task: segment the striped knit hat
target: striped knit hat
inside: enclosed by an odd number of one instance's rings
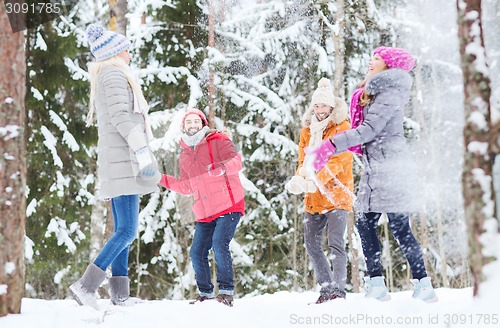
[[[129,48],[130,44],[126,37],[121,34],[110,31],[106,31],[101,25],[90,24],[87,29],[86,33],[87,35],[87,39],[90,44],[92,53],[95,57],[97,61],[102,61],[110,58],[116,55]]]

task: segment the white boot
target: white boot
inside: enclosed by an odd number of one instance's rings
[[[391,299],[384,281],[384,277],[380,276],[378,277],[364,277],[365,285],[367,292],[365,296],[367,298],[374,298],[381,301],[387,301]]]
[[[419,280],[417,279],[412,279],[411,282],[415,287],[415,289],[412,297],[416,299],[419,299],[424,301],[428,303],[437,302],[438,300],[437,296],[432,286],[431,282],[430,277],[425,277]]]
[[[109,279],[108,283],[109,285],[109,293],[111,298],[111,302],[113,305],[124,306],[132,306],[138,303],[144,303],[141,299],[129,296],[129,278],[126,276],[114,276]]]
[[[92,307],[97,310],[99,310],[99,307],[97,303],[97,299],[96,292],[99,287],[104,280],[106,276],[106,272],[102,270],[94,264],[92,262],[87,268],[83,276],[76,282],[69,287],[69,294],[76,300],[78,304],[83,305],[87,305]]]

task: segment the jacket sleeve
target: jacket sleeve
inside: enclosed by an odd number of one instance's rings
[[[399,108],[402,101],[397,89],[392,88],[378,94],[374,99],[374,101],[370,106],[362,124],[355,129],[352,129],[335,135],[333,139],[337,151],[344,151],[348,148],[354,146],[368,143],[376,138],[385,127],[390,119]]]
[[[216,147],[219,154],[220,162],[224,165],[227,174],[231,175],[236,174],[242,169],[242,158],[240,154],[236,150],[233,143],[230,139],[220,139],[209,142],[212,144],[216,143]]]
[[[144,125],[139,123],[133,122],[130,109],[134,106],[130,104],[130,88],[125,75],[119,68],[112,67],[103,71],[102,81],[106,98],[106,102],[111,123],[115,126],[119,133],[127,142],[129,146],[134,152],[148,145],[147,138],[144,129]]]
[[[317,174],[317,178],[319,182],[325,185],[331,180],[335,177],[344,172],[345,167],[352,161],[353,156],[351,152],[342,152],[331,157],[328,162],[326,166],[321,169]]]
[[[331,157],[327,163],[317,174],[317,179],[324,185],[325,185],[336,176],[344,172],[345,168],[347,167],[351,168],[350,163],[352,162],[353,156],[351,152],[341,152]],[[337,130],[340,134],[343,131],[349,131],[351,125],[345,120],[338,128]]]
[[[190,195],[194,193],[194,191],[191,185],[189,176],[185,170],[181,168],[181,174],[180,178],[165,174],[163,174],[160,181],[160,185],[175,192],[185,195]]]

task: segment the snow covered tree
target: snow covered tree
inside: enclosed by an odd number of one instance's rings
[[[26,159],[26,138],[24,124],[25,119],[24,106],[24,99],[26,91],[25,81],[26,71],[24,44],[25,39],[23,32],[13,33],[3,4],[0,8],[0,146],[3,154],[0,158],[0,297],[0,317],[12,313],[20,313],[21,307],[21,300],[24,295],[24,280],[25,276],[24,257],[24,245],[26,214]]]
[[[459,62],[455,23],[441,20],[437,12],[454,12],[454,1],[440,2],[397,0],[284,1],[280,0],[211,0],[214,10],[214,45],[208,42],[210,9],[206,1],[193,0],[179,1],[128,0],[127,35],[131,42],[132,66],[141,79],[143,90],[151,108],[150,115],[156,139],[152,145],[165,173],[176,175],[181,108],[194,105],[209,114],[213,99],[214,127],[229,131],[244,157],[242,177],[246,191],[247,210],[231,246],[234,254],[236,289],[238,295],[286,290],[310,290],[315,284],[303,245],[302,198],[287,193],[283,185],[295,172],[300,119],[321,76],[335,81],[335,93],[347,100],[357,83],[363,79],[371,53],[379,45],[407,47],[417,59],[414,94],[408,110],[407,129],[422,173],[419,188],[424,196],[416,227],[420,232],[430,274],[453,286],[468,285],[466,253],[461,232],[464,226],[461,194],[449,192],[460,188],[461,145],[450,150],[449,144],[460,137],[462,114]],[[96,129],[83,127],[88,106],[87,63],[92,60],[85,38],[85,27],[91,22],[108,25],[110,0],[82,1],[66,16],[27,32],[28,91],[26,101],[29,183],[27,231],[29,250],[34,252],[27,265],[29,295],[42,297],[65,296],[65,288],[94,256],[91,251],[101,247],[95,244],[107,209],[94,199]],[[190,198],[164,190],[142,198],[139,238],[131,247],[131,292],[150,299],[167,297],[176,299],[192,297],[196,289],[189,254],[194,225]],[[391,235],[387,234],[384,253],[384,269],[391,272],[394,289],[408,284],[408,266]],[[352,225],[349,234],[350,282],[363,275],[364,262],[355,252],[360,248]],[[355,173],[360,173],[360,165],[355,164]]]
[[[491,93],[489,74],[484,46],[481,15],[481,0],[457,0],[460,49],[464,86],[464,99],[465,117],[464,140],[466,148],[464,155],[464,170],[462,178],[465,210],[469,239],[469,259],[473,279],[474,295],[477,295],[482,278],[482,268],[488,261],[482,251],[481,235],[485,232],[489,221],[496,221],[494,217],[495,203],[493,195],[492,172],[493,159],[495,154],[492,150],[498,151],[498,145],[499,131],[491,131],[490,97]]]
[[[29,186],[26,233],[32,242],[29,246],[29,256],[27,266],[27,292],[28,296],[47,297],[65,297],[68,284],[73,282],[86,266],[91,258],[88,235],[92,206],[94,202],[95,146],[97,138],[97,132],[95,128],[85,126],[85,119],[88,107],[89,84],[86,80],[86,70],[82,69],[91,59],[88,48],[82,41],[85,31],[76,27],[83,22],[73,17],[81,7],[79,3],[74,9],[70,23],[65,16],[57,20],[26,31],[27,72],[26,119],[28,176],[27,182]],[[85,8],[89,13],[93,13],[92,8]]]

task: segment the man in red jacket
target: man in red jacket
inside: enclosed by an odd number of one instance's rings
[[[214,298],[225,305],[232,306],[233,302],[234,285],[231,253],[229,249],[229,244],[234,235],[237,224],[244,213],[244,190],[239,177],[239,172],[242,168],[241,155],[236,151],[233,143],[226,134],[216,130],[210,130],[204,113],[195,108],[189,108],[186,112],[182,121],[182,129],[183,133],[180,140],[182,151],[179,158],[180,178],[164,174],[159,184],[166,188],[182,194],[194,196],[194,203],[192,207],[197,222],[190,254],[199,291],[199,295],[196,301],[202,301]],[[208,259],[208,251],[213,248],[215,261],[217,266],[217,280],[219,292],[215,298]]]

